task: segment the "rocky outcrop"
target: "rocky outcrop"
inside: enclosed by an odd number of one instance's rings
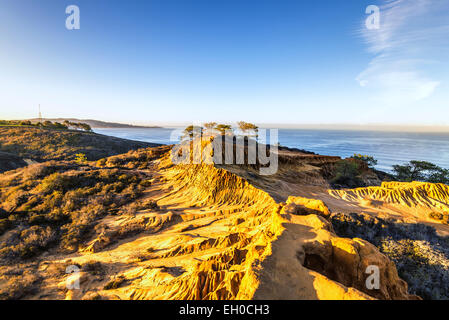
[[[394,264],[373,246],[360,239],[345,239],[337,236],[326,218],[331,213],[322,201],[298,197],[290,197],[286,204],[278,204],[266,192],[256,188],[240,177],[225,170],[209,165],[184,165],[172,166],[163,160],[161,164],[164,189],[169,191],[157,201],[162,208],[181,204],[185,208],[193,208],[180,214],[182,221],[173,230],[187,230],[179,233],[160,234],[159,242],[151,241],[159,248],[151,253],[151,261],[157,261],[157,266],[152,263],[133,268],[122,274],[127,279],[134,279],[131,285],[106,294],[114,294],[126,299],[376,299],[413,299],[417,297],[407,294],[407,284],[398,277]],[[371,265],[378,266],[380,289],[369,290],[365,283],[370,274],[365,271]]]
[[[407,293],[407,284],[398,277],[395,265],[375,247],[363,240],[343,238],[336,235],[329,221],[330,210],[323,201],[305,197],[286,197],[286,203],[276,200],[270,190],[276,195],[275,185],[256,176],[250,180],[229,170],[209,164],[173,164],[169,153],[160,151],[144,155],[134,151],[123,157],[107,159],[102,165],[109,166],[126,167],[125,159],[134,159],[126,172],[151,178],[149,183],[141,184],[138,202],[150,204],[133,207],[128,203],[120,207],[119,216],[110,212],[93,221],[91,230],[86,230],[86,239],[76,252],[68,256],[60,252],[48,253],[37,262],[42,283],[36,295],[26,298],[110,299],[416,299]],[[327,185],[319,174],[319,168],[303,162],[292,163],[280,168],[280,173],[270,179],[285,177],[291,182],[301,173],[304,177],[315,178],[318,185]],[[80,267],[81,285],[80,291],[66,290],[64,284],[74,276],[54,269],[68,265]],[[367,286],[372,266],[379,271],[379,288]],[[84,164],[82,173],[97,169],[96,164]],[[280,186],[287,194],[290,185],[280,180]],[[328,161],[315,155],[308,155],[316,161]],[[247,167],[238,170],[251,170]]]
[[[347,201],[378,201],[389,204],[400,205],[410,208],[423,207],[432,210],[440,210],[444,212],[449,212],[449,186],[442,184],[437,184],[421,182],[413,182],[409,183],[401,182],[383,182],[380,187],[372,187],[342,190],[329,190],[329,194],[334,197],[343,199]]]
[[[314,199],[310,199],[302,197],[294,197],[292,196],[287,199],[286,205],[282,209],[281,213],[293,214],[300,215],[317,214],[327,218],[330,216],[330,212],[328,208],[323,201]]]

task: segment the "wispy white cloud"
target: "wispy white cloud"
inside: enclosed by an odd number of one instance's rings
[[[380,29],[370,30],[364,27],[360,29],[360,33],[367,45],[369,51],[375,55],[368,67],[358,75],[357,80],[361,86],[373,91],[378,99],[387,105],[397,106],[424,99],[433,94],[440,84],[441,79],[434,79],[429,71],[436,63],[441,63],[449,48],[449,1],[445,0],[386,0],[380,8]]]

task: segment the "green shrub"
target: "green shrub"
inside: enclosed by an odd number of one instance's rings
[[[38,164],[33,164],[25,168],[22,174],[24,180],[34,180],[43,178],[61,169],[61,166],[56,165],[55,162],[50,162],[46,163]]]
[[[85,154],[81,153],[79,153],[75,155],[75,162],[79,164],[83,164],[87,162],[87,158]]]
[[[341,186],[350,188],[359,187],[364,185],[363,181],[358,177],[360,173],[359,168],[359,164],[355,161],[346,160],[342,160],[336,163],[334,176],[331,180],[331,184],[335,187]]]
[[[420,181],[434,183],[438,183],[449,184],[449,170],[440,167],[432,163],[424,161],[417,161],[415,160],[403,165],[394,165],[393,170],[395,174],[395,178],[399,181],[409,182],[416,181]]]
[[[378,162],[374,157],[366,155],[359,154],[355,154],[350,158],[365,162],[369,168],[374,168],[374,166],[376,166]]]
[[[55,191],[59,191],[63,192],[67,188],[69,180],[71,180],[69,178],[59,173],[54,173],[49,176],[43,179],[40,185],[40,190],[44,193],[50,193]]]
[[[52,242],[56,240],[56,236],[53,230],[49,227],[44,228],[40,226],[33,226],[29,228],[24,230],[20,234],[21,243],[16,246],[16,251],[17,250],[21,258],[29,258],[37,254],[42,250],[46,249]]]

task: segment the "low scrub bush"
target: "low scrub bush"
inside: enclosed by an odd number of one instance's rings
[[[415,223],[409,224],[396,221],[381,219],[364,214],[354,214],[332,214],[331,219],[334,229],[339,236],[353,238],[362,238],[374,244],[386,255],[395,262],[399,276],[408,283],[410,292],[426,299],[449,299],[449,239],[438,235],[434,228],[423,224]]]
[[[7,188],[0,195],[0,235],[20,227],[21,231],[17,234],[16,230],[9,235],[9,242],[0,243],[0,260],[12,262],[16,259],[26,259],[41,253],[42,251],[54,246],[66,252],[76,251],[88,237],[97,220],[110,212],[117,212],[119,208],[123,207],[139,197],[144,188],[141,184],[142,180],[138,174],[120,169],[80,169],[72,164],[57,163],[53,162],[24,169],[18,180],[14,177],[16,185]]]
[[[332,186],[337,187],[346,187],[353,188],[363,186],[365,185],[359,176],[361,173],[360,167],[360,163],[357,161],[349,159],[345,159],[340,161],[335,165],[334,176],[331,180]]]

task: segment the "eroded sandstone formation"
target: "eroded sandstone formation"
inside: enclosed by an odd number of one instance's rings
[[[343,204],[355,209],[360,201],[373,208],[375,201],[420,205],[432,209],[447,208],[448,186],[423,184],[385,184],[381,187],[326,192],[329,187],[322,174],[323,164],[336,162],[336,158],[284,151],[279,172],[273,177],[260,177],[254,168],[205,164],[186,164],[174,165],[171,160],[169,147],[134,151],[122,156],[111,157],[97,163],[83,164],[82,172],[110,170],[133,181],[140,177],[139,198],[101,216],[87,234],[88,238],[73,252],[67,254],[55,249],[47,252],[25,268],[36,268],[41,278],[37,290],[32,290],[23,297],[38,299],[48,298],[59,299],[419,299],[408,293],[407,284],[399,278],[395,264],[370,243],[358,238],[350,239],[337,236],[329,220],[334,207]],[[379,270],[379,288],[372,288],[366,285],[373,266]],[[67,283],[80,282],[80,290],[67,290]],[[80,272],[70,275],[64,272],[69,266],[76,266]],[[0,279],[0,284],[9,279],[5,272]],[[14,172],[11,176],[15,180],[21,172]],[[78,174],[72,170],[67,174]]]
[[[135,216],[148,215],[147,223],[161,225],[150,232],[112,248],[106,246],[97,253],[93,250],[71,260],[80,263],[93,260],[109,265],[121,257],[127,261],[131,255],[146,254],[144,259],[130,261],[116,270],[113,277],[122,276],[123,282],[119,288],[105,290],[101,285],[94,282],[80,292],[68,292],[68,298],[92,297],[93,292],[103,298],[138,299],[374,299],[413,299],[417,297],[407,294],[407,284],[398,277],[395,265],[372,245],[360,239],[346,239],[336,236],[327,218],[331,212],[322,201],[300,197],[290,197],[286,204],[278,203],[266,192],[255,187],[237,175],[210,165],[183,165],[173,166],[165,156],[158,163],[158,176],[152,186],[152,190],[161,212],[140,212]],[[365,283],[369,273],[365,272],[370,265],[376,265],[380,271],[380,289],[369,290]]]

